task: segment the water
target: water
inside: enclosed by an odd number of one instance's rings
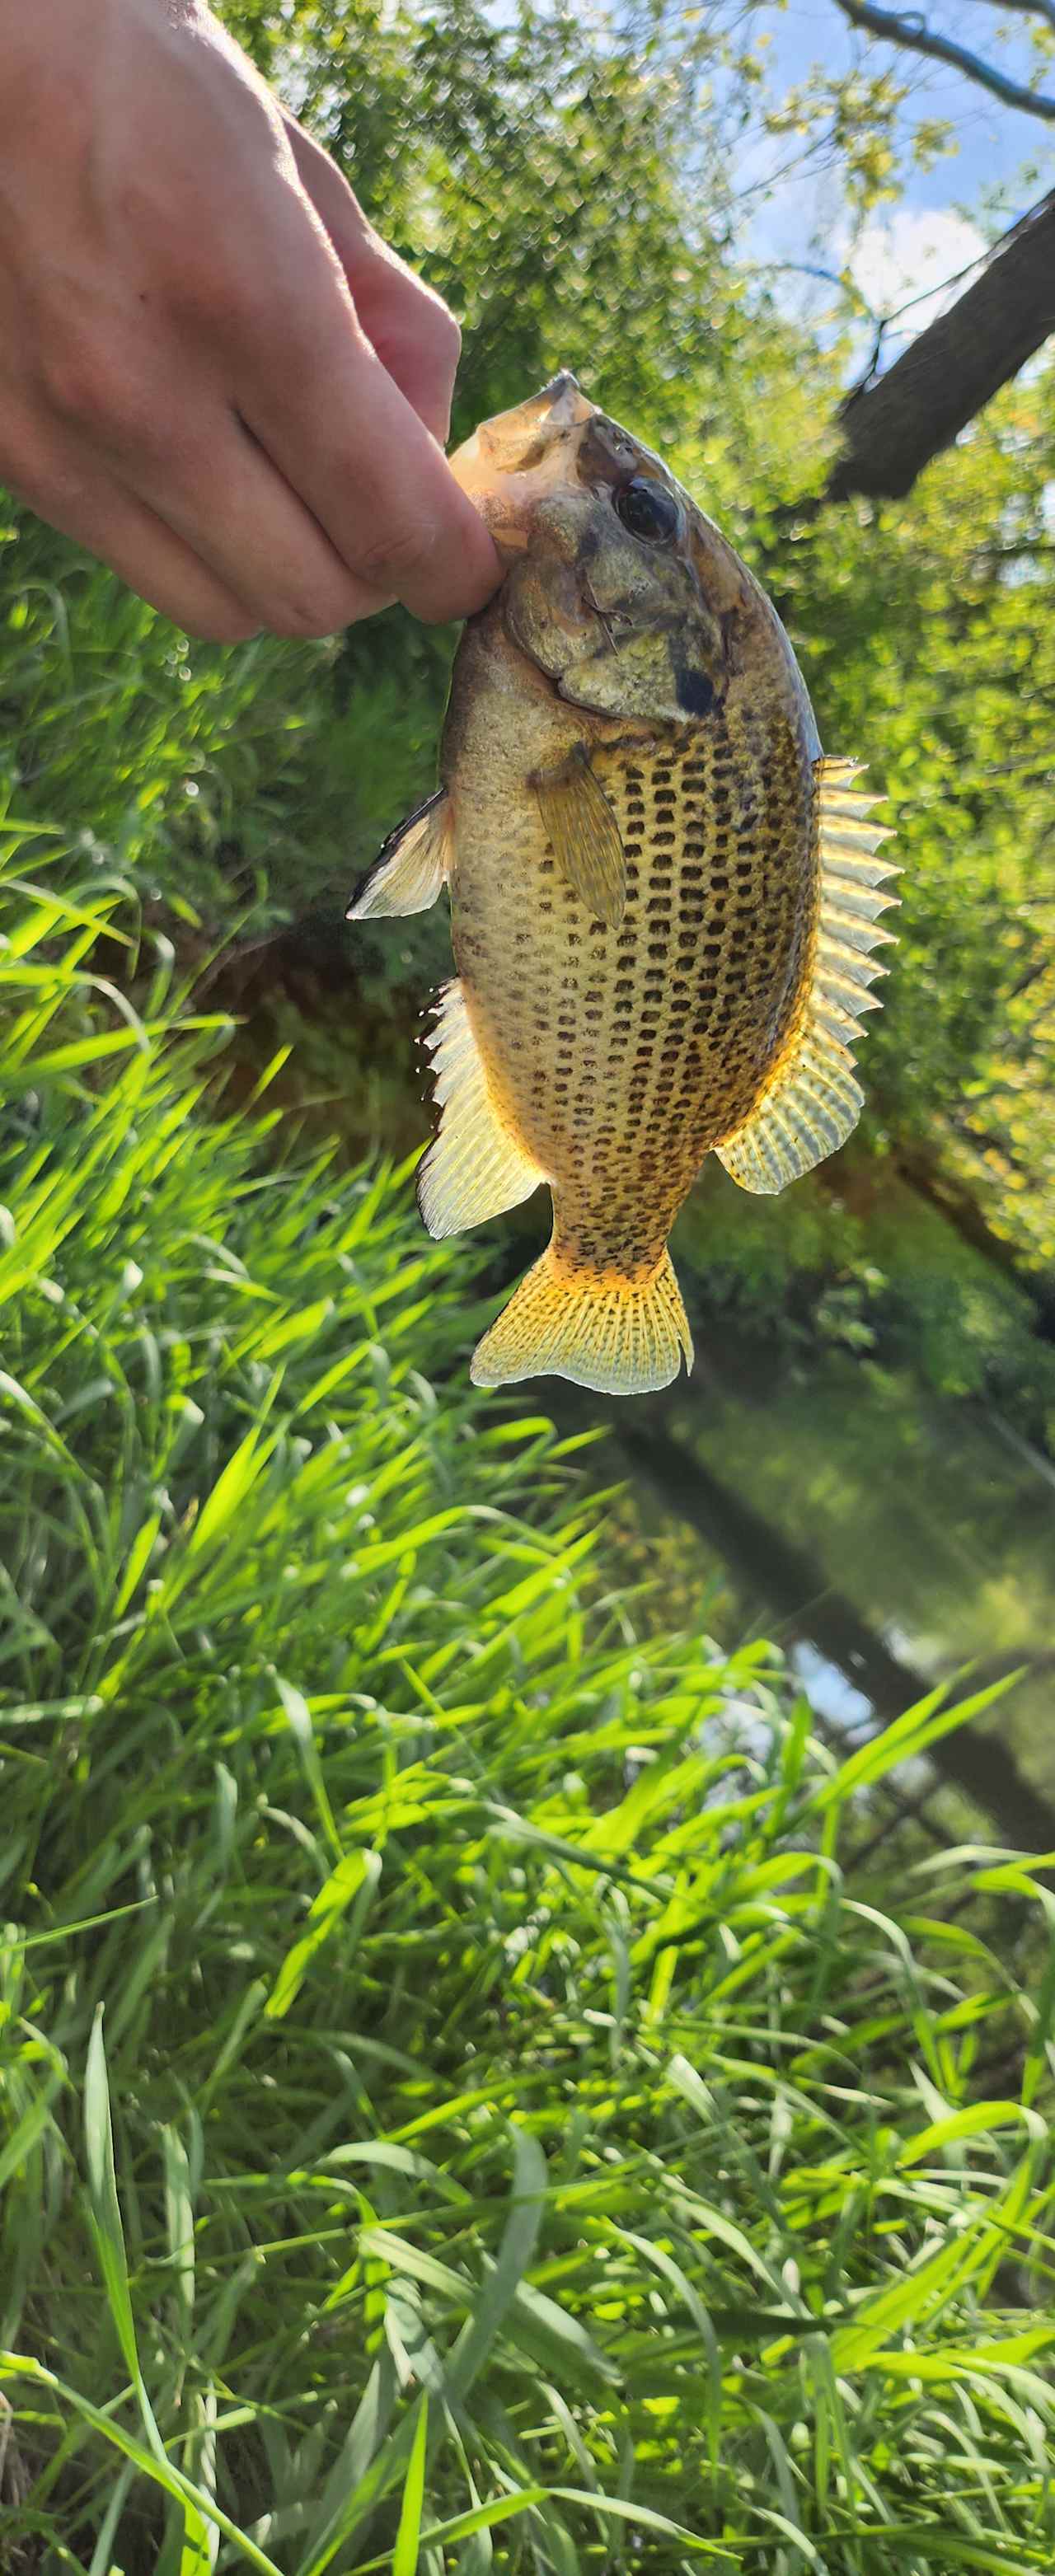
[[[784,1645],[819,1714],[848,1732],[899,1715],[924,1688],[974,1667],[957,1696],[1023,1664],[1028,1671],[1008,1697],[979,1721],[986,1741],[972,1749],[954,1737],[948,1751],[949,1773],[985,1803],[1006,1839],[1055,1845],[1055,1615],[1055,1474],[1015,1434],[980,1408],[924,1396],[911,1376],[833,1349],[800,1366],[713,1329],[696,1375],[669,1395],[612,1413],[614,1443],[638,1494],[644,1526],[689,1538],[698,1585],[716,1587],[714,1628],[726,1640],[760,1629]]]

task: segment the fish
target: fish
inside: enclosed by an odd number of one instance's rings
[[[667,1244],[673,1220],[710,1152],[746,1191],[774,1193],[833,1153],[852,1131],[864,1102],[851,1050],[879,974],[891,867],[856,760],[824,757],[805,683],[778,615],[746,563],[656,456],[601,410],[565,369],[535,396],[482,424],[450,462],[492,531],[506,572],[492,601],[466,623],[454,662],[435,792],[389,838],[350,903],[350,921],[421,912],[448,887],[455,976],[441,991],[427,1038],[440,1124],[417,1172],[418,1207],[437,1239],[495,1218],[547,1183],[553,1200],[552,1238],[472,1355],[471,1378],[484,1387],[552,1374],[607,1396],[656,1391],[693,1364],[693,1341]]]

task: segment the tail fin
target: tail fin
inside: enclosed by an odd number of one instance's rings
[[[623,1395],[659,1389],[678,1375],[682,1353],[690,1370],[693,1358],[692,1339],[671,1261],[665,1249],[654,1272],[644,1280],[599,1275],[567,1262],[552,1241],[476,1349],[470,1373],[476,1385],[491,1386],[551,1373],[598,1392]]]

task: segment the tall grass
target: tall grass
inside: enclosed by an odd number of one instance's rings
[[[195,2576],[213,2565],[284,2573],[735,2570],[738,2576],[928,2576],[1052,2566],[1051,2119],[1055,1969],[1051,1899],[1016,1858],[952,1851],[894,1894],[841,1869],[845,1817],[887,1767],[951,1721],[931,1702],[838,1769],[763,1644],[723,1659],[704,1637],[638,1642],[576,1459],[537,1413],[517,1418],[466,1387],[470,1273],[418,1231],[404,1175],[335,1176],[324,1159],[276,1159],[266,1104],[227,1120],[212,1093],[226,1032],[173,997],[120,882],[55,872],[9,828],[3,914],[3,1373],[0,2048],[0,2563],[7,2572]],[[969,1899],[980,1887],[1014,1896],[1049,1963],[1030,1993],[978,1936]]]
[[[258,638],[233,650],[193,642],[157,617],[103,569],[0,494],[0,618],[3,722],[0,726],[0,809],[61,829],[71,844],[134,871],[142,899],[162,904],[170,922],[205,920],[211,935],[226,935],[250,912],[253,934],[326,896],[338,921],[356,875],[369,863],[385,833],[433,782],[436,735],[455,634],[421,627],[399,610],[349,632],[340,645]]]

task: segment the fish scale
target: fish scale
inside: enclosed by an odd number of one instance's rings
[[[479,850],[470,826],[462,837],[452,888],[452,942],[468,1011],[503,1114],[543,1176],[562,1176],[559,1222],[563,1250],[597,1270],[654,1268],[685,1190],[707,1151],[742,1121],[795,1025],[815,911],[817,853],[808,828],[812,783],[807,743],[788,727],[785,756],[760,767],[750,728],[721,726],[705,742],[683,744],[652,770],[620,753],[598,756],[597,770],[620,831],[626,859],[626,907],[619,929],[588,922],[530,811],[515,842],[507,837],[497,869],[485,826]]]
[[[473,1355],[473,1379],[491,1385],[550,1371],[605,1392],[636,1393],[668,1383],[693,1345],[666,1242],[675,1215],[711,1149],[742,1188],[771,1193],[820,1161],[850,1134],[862,1102],[851,1050],[877,974],[889,867],[854,762],[823,757],[805,686],[779,619],[745,565],[657,460],[596,409],[567,375],[516,411],[484,426],[453,462],[507,549],[509,573],[491,605],[467,626],[454,668],[436,795],[390,840],[357,895],[350,917],[421,910],[449,886],[457,979],[442,991],[428,1038],[440,1126],[418,1172],[419,1209],[434,1236],[481,1223],[549,1184],[553,1238]]]

